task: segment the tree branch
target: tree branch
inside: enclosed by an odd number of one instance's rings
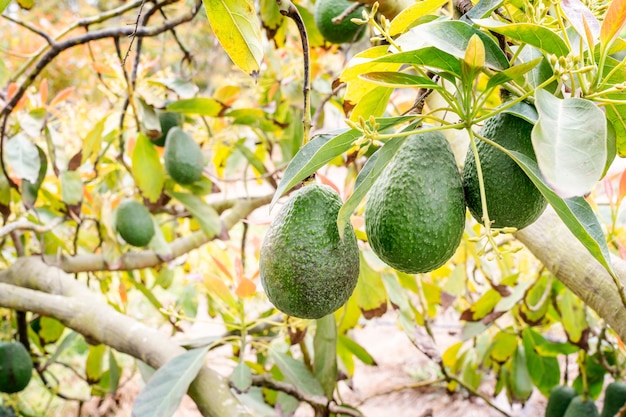
[[[562,282],[605,320],[624,342],[626,340],[626,321],[624,317],[625,312],[615,284],[606,270],[597,262],[574,236],[550,207],[546,211],[535,223],[516,233],[516,237]],[[611,260],[616,273],[622,282],[626,282],[626,261],[612,255]]]

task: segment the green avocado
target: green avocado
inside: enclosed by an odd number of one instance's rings
[[[21,391],[26,388],[32,378],[33,363],[30,355],[26,348],[19,342],[0,342],[0,392],[9,393],[15,393]]]
[[[337,193],[325,185],[312,184],[305,186],[292,194],[273,220],[264,238],[260,252],[260,277],[265,293],[276,308],[288,315],[308,319],[317,319],[332,313],[345,304],[355,288],[359,273],[359,252],[355,234],[350,223],[346,226],[342,240],[339,235],[337,224],[337,218],[342,202]]]
[[[352,12],[338,24],[333,23],[332,19],[340,15],[346,10],[356,4],[354,1],[344,0],[317,0],[315,6],[314,19],[316,26],[325,40],[331,43],[338,44],[352,42],[360,39],[367,29],[367,25],[357,25],[350,20],[353,18],[362,18],[362,7],[358,8]]]
[[[587,400],[583,402],[582,396],[577,396],[572,399],[565,412],[564,417],[599,417],[599,413],[597,408],[595,404],[591,399],[587,398]]]
[[[571,400],[578,395],[576,390],[570,386],[560,385],[553,388],[550,393],[547,404],[545,413],[545,417],[563,417]]]
[[[461,180],[452,151],[444,135],[438,131],[409,135],[375,182],[368,194],[364,214],[366,231],[370,245],[375,253],[386,263],[397,270],[407,273],[423,273],[431,271],[441,266],[450,259],[459,245],[464,230],[465,220],[465,208]]]
[[[478,141],[477,148],[483,175],[487,207],[490,219],[494,228],[514,227],[519,230],[533,223],[543,212],[547,204],[546,200],[528,177],[516,163],[508,156],[493,146],[482,141]],[[500,113],[486,121],[479,134],[501,145],[507,149],[516,151],[536,160],[531,138],[532,124],[516,116],[505,113]],[[466,156],[463,173],[463,184],[466,203],[471,214],[477,221],[482,223],[483,212],[481,203],[479,182],[474,154],[470,147]]]
[[[148,245],[155,233],[154,224],[150,212],[144,205],[137,201],[130,199],[125,199],[119,205],[116,211],[115,218],[115,222],[116,230],[125,241],[132,246],[141,247]]]
[[[604,403],[601,415],[601,417],[614,417],[617,413],[626,403],[626,383],[619,381],[608,383],[604,393]]]
[[[174,127],[180,127],[181,124],[180,121],[181,118],[179,113],[169,112],[163,111],[165,112],[159,112],[158,116],[160,124],[161,134],[159,137],[152,139],[152,143],[157,146],[162,147],[165,145],[167,135],[170,129]]]
[[[204,162],[202,150],[196,141],[189,135],[181,129],[177,127],[172,127],[168,133],[165,144],[164,159],[165,169],[172,179],[178,184],[187,185],[191,184],[199,180],[202,176],[204,166]]]

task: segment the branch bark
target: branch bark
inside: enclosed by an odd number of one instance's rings
[[[546,211],[535,223],[516,233],[516,237],[562,282],[605,320],[622,340],[626,341],[626,322],[624,318],[625,312],[615,284],[610,276],[602,266],[592,257],[584,247],[574,236],[550,207]],[[626,284],[626,261],[612,255],[613,267],[622,281]]]

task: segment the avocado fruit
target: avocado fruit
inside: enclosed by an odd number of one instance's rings
[[[314,21],[320,33],[326,41],[335,44],[341,44],[359,40],[363,35],[367,29],[367,25],[359,25],[352,22],[351,18],[362,18],[362,7],[357,8],[336,25],[332,20],[340,15],[349,8],[355,5],[355,1],[343,0],[317,0],[315,6]]]
[[[565,385],[556,385],[551,391],[548,400],[545,413],[545,417],[564,417],[566,410],[572,399],[578,395],[577,391],[572,387]]]
[[[164,162],[166,171],[175,182],[182,185],[189,185],[199,180],[202,176],[204,165],[203,153],[201,148],[193,138],[181,129],[177,127],[173,127],[169,131],[165,141]]]
[[[131,199],[124,199],[119,205],[115,213],[115,226],[117,231],[124,240],[132,246],[141,247],[148,245],[155,233],[155,229],[151,214],[147,208],[139,202]]]
[[[463,234],[465,222],[465,207],[460,176],[453,154],[445,137],[441,132],[427,132],[408,136],[397,152],[375,181],[368,193],[364,211],[366,233],[370,246],[380,259],[397,270],[407,273],[426,273],[443,265],[451,258],[459,245]]]
[[[515,161],[498,149],[482,140],[476,144],[483,176],[487,208],[492,227],[497,228],[511,227],[520,230],[534,222],[543,212],[547,204],[545,198]],[[478,134],[510,150],[517,151],[536,161],[535,155],[531,139],[532,124],[514,115],[506,113],[500,113],[486,121]],[[474,218],[481,223],[483,214],[475,156],[471,148],[467,152],[463,170],[463,185],[467,207]]]
[[[584,402],[582,396],[577,396],[572,399],[567,408],[563,417],[599,417],[599,413],[597,408],[594,402],[589,398]]]
[[[31,357],[25,346],[18,342],[0,342],[0,392],[9,393],[16,393],[26,388],[30,381],[32,376],[33,364]]]
[[[158,116],[160,125],[161,135],[155,138],[151,139],[153,144],[162,148],[165,144],[167,135],[172,127],[180,127],[181,123],[180,122],[181,118],[179,113],[162,111],[157,114]]]
[[[626,405],[626,383],[619,381],[615,381],[608,384],[604,392],[604,404],[602,410],[601,417],[614,417],[623,406]]]
[[[343,240],[338,233],[337,218],[342,201],[335,191],[326,185],[311,184],[304,186],[290,195],[273,220],[262,242],[260,253],[260,278],[267,297],[276,308],[290,316],[307,319],[317,319],[332,313],[344,305],[354,290],[358,279],[360,262],[356,236],[350,223],[344,228]]]

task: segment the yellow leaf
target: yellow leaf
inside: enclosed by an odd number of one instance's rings
[[[208,19],[212,29],[222,46],[234,63],[245,72],[254,77],[258,74],[263,56],[261,31],[253,0],[203,0]]]
[[[412,27],[415,22],[422,17],[427,15],[434,14],[439,10],[441,6],[445,4],[449,0],[426,0],[417,2],[409,7],[406,8],[395,17],[390,24],[389,33],[392,37],[405,32]]]
[[[626,21],[626,0],[613,0],[610,4],[601,26],[600,39],[603,49],[610,45],[614,39],[618,34]]]
[[[135,181],[145,197],[152,202],[156,202],[159,198],[165,181],[165,174],[158,153],[148,137],[140,132],[132,154],[132,171]]]

